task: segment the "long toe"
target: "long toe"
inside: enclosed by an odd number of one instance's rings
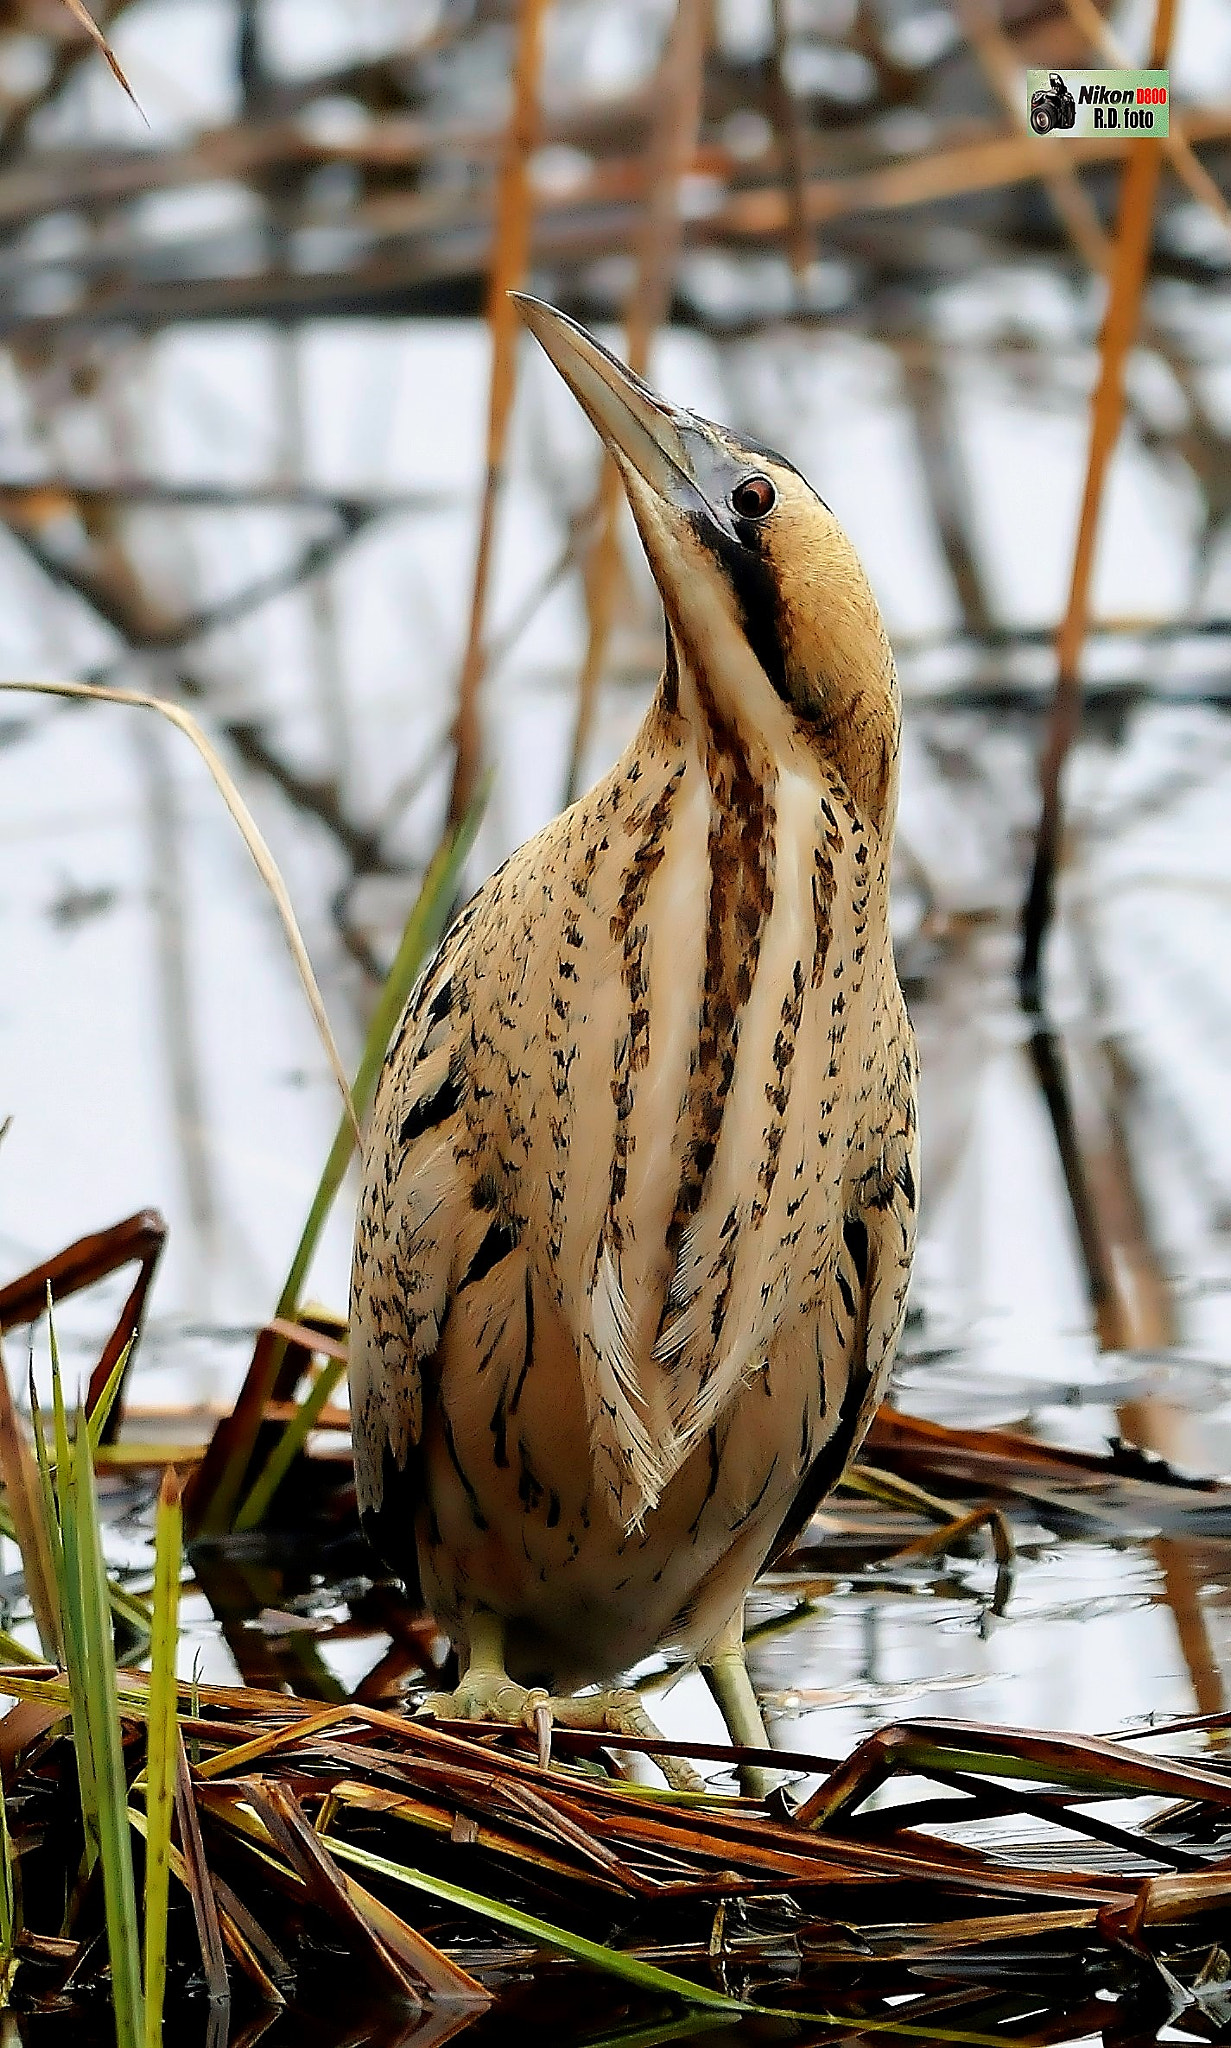
[[[661,1732],[647,1713],[639,1697],[634,1691],[626,1690],[611,1695],[607,1718],[607,1726],[611,1733],[661,1739]],[[705,1790],[703,1778],[685,1758],[660,1754],[655,1760],[671,1788],[678,1791],[699,1792]]]
[[[440,1720],[489,1721],[509,1726],[519,1726],[529,1718],[532,1726],[534,1712],[548,1697],[541,1689],[529,1690],[519,1685],[502,1672],[483,1671],[464,1675],[454,1693],[430,1693],[417,1710],[418,1717]]]
[[[582,1728],[618,1736],[661,1740],[661,1732],[647,1713],[638,1694],[629,1688],[618,1688],[599,1693],[553,1700],[550,1704],[555,1722],[562,1727]],[[662,1755],[653,1758],[673,1790],[699,1793],[705,1789],[704,1780],[684,1758]]]

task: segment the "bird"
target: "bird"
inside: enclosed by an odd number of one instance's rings
[[[785,457],[666,401],[570,316],[519,293],[518,310],[613,456],[664,609],[664,671],[639,731],[607,775],[509,858],[463,908],[421,977],[391,1039],[365,1146],[353,1259],[350,1382],[357,1493],[365,1532],[458,1648],[459,1686],[426,1701],[425,1712],[538,1726],[549,1724],[652,1733],[636,1691],[614,1682],[659,1649],[699,1664],[736,1744],[771,1747],[743,1652],[744,1603],[756,1575],[794,1542],[855,1454],[882,1395],[903,1322],[914,1244],[918,1173],[916,1051],[891,947],[888,890],[898,782],[900,696],[886,628],[854,547],[829,507]],[[779,1780],[751,1764],[741,1787],[762,1797]],[[679,1763],[670,1782],[699,1782]]]

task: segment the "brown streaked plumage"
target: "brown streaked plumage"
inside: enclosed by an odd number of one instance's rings
[[[913,1246],[916,1179],[914,1046],[891,956],[887,904],[900,711],[892,660],[872,592],[841,526],[789,463],[662,402],[562,314],[523,300],[525,318],[615,454],[666,612],[667,668],[639,734],[608,776],[507,862],[461,914],[407,1008],[381,1079],[367,1151],[354,1261],[352,1395],[360,1504],[379,1548],[422,1592],[469,1668],[453,1710],[532,1713],[543,1693],[610,1679],[660,1644],[680,1644],[706,1664],[734,1735],[764,1742],[739,1647],[744,1596],[756,1573],[803,1525],[856,1449],[881,1394],[900,1327]]]

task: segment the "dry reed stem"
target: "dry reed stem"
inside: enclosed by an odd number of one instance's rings
[[[1192,1687],[1197,1714],[1221,1714],[1227,1706],[1227,1690],[1220,1658],[1211,1636],[1207,1605],[1202,1596],[1206,1589],[1195,1568],[1191,1545],[1170,1537],[1156,1537],[1150,1547],[1163,1578],[1165,1600],[1173,1618],[1177,1638]],[[1124,1411],[1120,1410],[1121,1428],[1126,1429]],[[1144,1440],[1145,1432],[1140,1431],[1135,1440]],[[1147,1425],[1152,1418],[1148,1413],[1144,1419]]]
[[[1090,585],[1104,486],[1123,417],[1125,364],[1136,335],[1145,277],[1159,170],[1157,146],[1147,139],[1132,143],[1123,184],[1115,257],[1100,349],[1099,378],[1092,404],[1090,448],[1067,608],[1057,636],[1058,685],[1055,716],[1043,767],[1045,791],[1056,783],[1075,728],[1079,702],[1078,665],[1087,630]],[[1160,17],[1173,15],[1175,0],[1160,0]]]
[[[630,369],[644,375],[654,334],[669,311],[681,226],[678,203],[679,182],[695,153],[701,117],[709,0],[679,0],[658,74],[656,118],[646,152],[643,204],[637,235],[637,279],[628,310],[626,325],[626,355]],[[566,805],[577,797],[621,576],[619,521],[622,490],[613,457],[603,454],[598,497],[598,533],[584,572],[589,636],[579,681],[577,707],[565,792]]]
[[[1022,69],[1015,46],[1003,30],[989,0],[956,0],[970,45],[975,49],[986,74],[1012,118],[1025,134],[1030,132],[1024,102]],[[1113,243],[1104,231],[1097,211],[1074,173],[1063,168],[1044,179],[1045,187],[1057,216],[1077,251],[1097,274],[1110,274]],[[1171,338],[1143,313],[1143,327],[1178,379],[1194,416],[1193,434],[1199,436],[1204,415],[1200,395],[1177,361]],[[1071,13],[1088,8],[1094,23],[1103,30],[1103,45],[1119,56],[1119,50],[1091,0],[1072,0]],[[1212,185],[1202,166],[1193,159],[1198,175]],[[1190,450],[1182,450],[1195,468]],[[1079,26],[1087,27],[1084,13]],[[1149,1341],[1170,1341],[1160,1337]]]
[[[491,356],[485,478],[467,637],[460,676],[454,728],[455,760],[448,814],[449,825],[458,826],[474,800],[483,755],[479,703],[485,664],[484,627],[499,494],[504,473],[507,433],[515,391],[519,320],[509,292],[524,282],[531,241],[533,198],[528,162],[538,136],[542,30],[547,0],[520,0],[512,102],[497,185],[491,252],[487,314]]]
[[[1080,661],[1088,627],[1093,566],[1106,479],[1123,420],[1126,364],[1139,327],[1161,162],[1156,141],[1141,139],[1131,144],[1122,183],[1115,250],[1100,346],[1099,374],[1091,404],[1090,444],[1067,607],[1056,637],[1057,682],[1040,768],[1041,810],[1034,863],[1022,919],[1021,1002],[1032,1027],[1032,1053],[1053,1121],[1087,1271],[1099,1341],[1104,1348],[1131,1348],[1142,1340],[1131,1294],[1126,1288],[1113,1247],[1118,1233],[1092,1182],[1074,1117],[1062,1055],[1045,1022],[1041,981],[1042,950],[1052,920],[1062,824],[1061,783],[1064,767],[1081,719]],[[1170,46],[1177,0],[1158,0],[1152,39],[1151,68],[1161,68]],[[1154,1259],[1137,1231],[1137,1247],[1149,1268]]]
[[[181,1724],[177,1727],[174,1799],[186,1885],[190,1895],[206,1983],[211,2003],[219,2006],[229,2003],[230,1989],[216,1897],[202,1837],[196,1797]]]
[[[111,1276],[125,1266],[136,1263],[138,1273],[89,1378],[85,1412],[92,1417],[123,1354],[131,1354],[142,1325],[146,1300],[167,1235],[167,1225],[158,1211],[146,1209],[101,1231],[90,1233],[0,1287],[0,1331],[39,1321],[45,1310],[49,1291],[57,1304]],[[110,1444],[118,1432],[123,1410],[118,1397],[111,1407],[106,1434]]]
[[[786,0],[771,0],[773,41],[771,91],[773,122],[787,174],[788,217],[787,244],[790,261],[797,281],[805,276],[812,254],[812,239],[808,224],[805,201],[807,182],[802,125],[788,79],[786,61],[789,32]]]
[[[100,51],[117,81],[142,119],[149,125],[145,115],[110,43],[87,10],[82,0],[64,0],[65,5]]]
[[[1061,1947],[1074,1970],[1128,1938],[1147,1977],[1153,1966],[1150,1930],[1189,1924],[1180,1942],[1203,1941],[1202,1916],[1225,1915],[1231,1880],[1223,1853],[1231,1824],[1231,1782],[1214,1761],[1175,1752],[1174,1738],[1196,1724],[1214,1732],[1231,1717],[1169,1723],[1125,1740],[922,1719],[883,1728],[842,1760],[779,1749],[780,1763],[822,1779],[793,1822],[717,1792],[680,1798],[577,1772],[609,1738],[560,1730],[558,1761],[544,1773],[510,1730],[465,1722],[455,1733],[351,1703],[322,1713],[286,1697],[235,1687],[180,1687],[182,1730],[206,1755],[190,1780],[181,1763],[180,1792],[207,1821],[220,1940],[263,1992],[291,1990],[285,1960],[233,1887],[255,1872],[263,1915],[289,1901],[288,1935],[302,1945],[304,1905],[326,1912],[350,1962],[372,1954],[402,1993],[478,2005],[500,1990],[472,1974],[536,1966],[553,1949],[684,1999],[709,1996],[702,1986],[660,1976],[662,1961],[705,1960],[696,1909],[724,1901],[794,1898],[815,1967],[828,1950],[822,1931],[854,1918],[862,1934],[860,1992],[892,2000],[903,1965],[965,1951],[958,1981],[994,1990],[1005,1946],[1073,1934]],[[0,1725],[7,1770],[19,1790],[47,1790],[68,1765],[67,1747],[42,1741],[47,1723],[20,1707]],[[60,1717],[68,1691],[61,1673],[0,1672],[3,1689]],[[139,1759],[151,1688],[144,1674],[123,1671],[118,1689],[130,1756]],[[427,1927],[405,1918],[350,1874],[355,1866],[436,1902]],[[1160,1836],[1124,1821],[1105,1803],[1146,1795],[1173,1803]],[[439,1905],[478,1917],[494,1930],[480,1957],[440,1930]],[[894,1771],[932,1781],[891,1811],[870,1812],[868,1798]],[[1002,1824],[1009,1819],[1049,1830],[1047,1851],[1024,1862]],[[931,2006],[893,2015],[919,2041],[952,2038],[921,2025]],[[891,2030],[892,2005],[859,2008],[858,2032]],[[190,1852],[171,1866],[205,1909],[203,1865],[193,1874]],[[747,1753],[718,1744],[686,1747],[731,1766]],[[629,1738],[625,1746],[657,1757],[686,1745]],[[199,1845],[198,1812],[182,1813],[187,1838]],[[598,1916],[607,1950],[581,1930]],[[743,1949],[760,1967],[773,1960],[771,1951]],[[985,1976],[970,1951],[989,1944]],[[1038,1460],[1060,1455],[1021,1440]]]
[[[99,684],[41,681],[0,681],[0,691],[42,694],[64,698],[114,703],[154,711],[186,734],[202,757],[242,835],[258,871],[274,903],[311,1012],[358,1142],[362,1140],[345,1067],[331,1029],[323,998],[281,872],[240,791],[218,753],[197,721],[178,705],[147,693]]]
[[[1198,203],[1208,208],[1224,228],[1231,232],[1231,205],[1195,155],[1188,140],[1183,120],[1171,106],[1168,136],[1158,138],[1176,173]],[[1065,6],[1074,24],[1096,50],[1115,68],[1132,68],[1117,35],[1091,0],[1065,0]],[[1163,68],[1152,63],[1150,68]]]
[[[1021,133],[1030,134],[1023,89],[1023,71],[1015,49],[989,0],[957,0],[957,10],[968,40],[976,54],[988,80]],[[1043,175],[1043,182],[1054,211],[1073,244],[1092,270],[1106,274],[1111,264],[1111,246],[1095,208],[1072,170],[1061,162]]]
[[[0,1344],[0,1475],[20,1550],[26,1585],[41,1647],[45,1656],[58,1657],[62,1654],[57,1578],[43,1506],[41,1483],[35,1453],[19,1417],[13,1399],[2,1340]]]
[[[811,180],[805,196],[807,217],[813,225],[856,214],[907,209],[969,194],[986,192],[1046,177],[1055,167],[1055,143],[1035,137],[1003,136],[980,141],[951,143],[908,160],[867,171]],[[728,233],[754,239],[782,235],[790,224],[787,196],[774,187],[738,193],[702,225],[708,242]],[[1119,133],[1064,140],[1066,160],[1073,168],[1089,163],[1113,162],[1145,145],[1138,139]],[[1216,105],[1190,111],[1187,133],[1199,140],[1219,141],[1231,134],[1231,107]],[[1157,141],[1147,145],[1157,152]]]

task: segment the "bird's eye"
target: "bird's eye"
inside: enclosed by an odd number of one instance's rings
[[[775,504],[777,495],[774,485],[767,476],[758,474],[744,479],[732,492],[730,501],[734,511],[743,518],[760,519],[766,516]]]

